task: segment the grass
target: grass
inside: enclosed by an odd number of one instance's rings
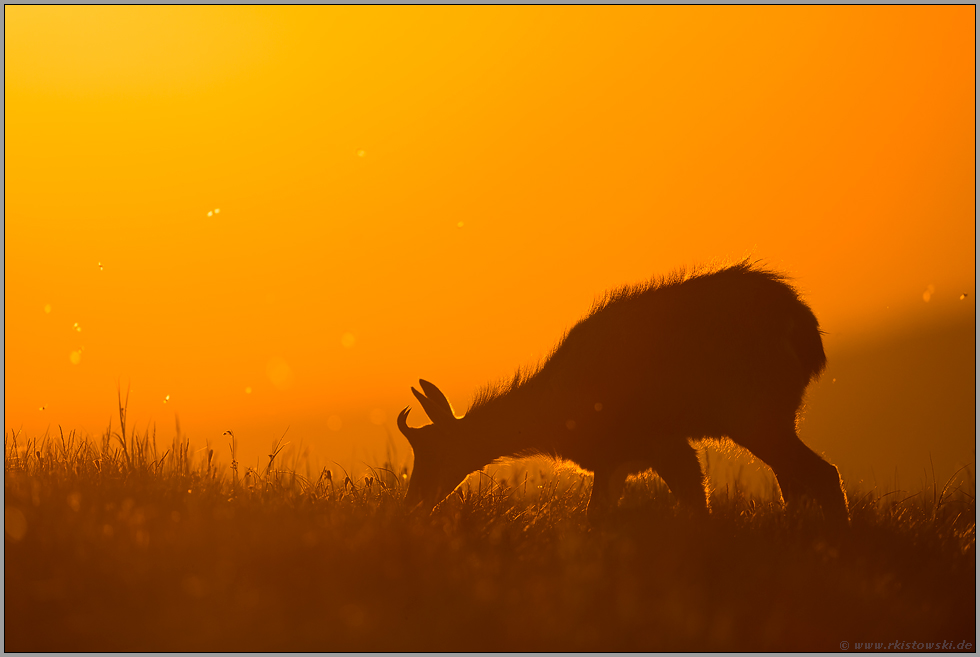
[[[408,474],[389,464],[360,475],[325,470],[306,476],[283,466],[275,449],[266,467],[230,469],[207,445],[197,457],[181,436],[159,450],[152,435],[126,434],[124,421],[119,433],[108,430],[96,440],[64,435],[41,441],[5,434],[5,651],[490,651],[839,650],[841,642],[968,641],[976,648],[975,482],[908,493],[851,490],[852,528],[841,536],[825,532],[816,510],[786,511],[771,500],[735,490],[714,491],[710,519],[691,518],[677,508],[660,480],[651,474],[630,482],[617,518],[602,530],[591,529],[584,519],[592,478],[570,471],[528,473],[505,482],[485,476],[430,514],[409,511],[402,503]]]

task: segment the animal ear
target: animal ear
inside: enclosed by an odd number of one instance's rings
[[[455,414],[451,404],[446,396],[433,384],[427,381],[420,379],[419,381],[423,391],[428,398],[441,406],[446,411],[455,418]]]
[[[412,391],[433,423],[441,423],[456,419],[452,407],[444,395],[432,384],[424,380],[420,380],[421,385],[426,394],[425,396],[413,387]]]

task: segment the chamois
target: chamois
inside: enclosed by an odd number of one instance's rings
[[[406,498],[408,504],[433,509],[472,472],[500,459],[542,454],[568,460],[595,474],[586,517],[595,525],[618,504],[627,476],[654,468],[680,503],[707,514],[708,508],[705,480],[691,439],[728,437],[771,466],[787,504],[807,495],[819,503],[828,519],[848,524],[848,505],[837,468],[806,447],[796,432],[805,389],[827,364],[817,319],[782,275],[744,260],[719,269],[677,273],[646,284],[619,288],[595,303],[590,313],[572,328],[537,372],[519,374],[508,384],[484,390],[463,417],[457,417],[445,395],[433,384],[420,379],[422,391],[411,389],[432,423],[418,428],[408,427],[409,406],[400,412],[396,423],[414,450],[415,464]]]

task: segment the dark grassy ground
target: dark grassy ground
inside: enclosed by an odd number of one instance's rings
[[[976,642],[975,502],[973,477],[955,490],[884,494],[851,490],[852,528],[842,535],[829,533],[816,510],[785,511],[775,503],[727,490],[714,494],[710,519],[691,518],[673,506],[670,495],[653,474],[631,483],[617,518],[602,530],[589,528],[584,517],[592,478],[569,472],[507,483],[483,480],[462,498],[453,497],[431,515],[408,512],[401,503],[406,479],[388,469],[350,483],[342,472],[308,479],[276,468],[245,473],[190,460],[188,445],[177,440],[163,456],[143,437],[113,438],[108,433],[98,441],[56,440],[39,445],[5,438],[5,649],[9,651],[366,651],[487,651],[840,650],[841,642],[896,642]]]

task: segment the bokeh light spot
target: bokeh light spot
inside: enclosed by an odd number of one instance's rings
[[[44,312],[48,314],[51,313],[52,307],[50,304],[45,304],[44,308]]]
[[[352,347],[356,340],[355,336],[351,333],[348,332],[343,334],[341,338],[341,343],[343,347],[348,348]]]
[[[80,363],[82,354],[80,349],[71,352],[69,357],[70,361],[73,365],[77,365]]]
[[[24,538],[27,530],[27,521],[22,511],[12,506],[5,506],[5,532],[13,541],[19,541]]]
[[[293,373],[291,368],[284,359],[276,357],[269,360],[267,364],[267,373],[270,380],[277,389],[284,390],[290,388],[294,381]]]

